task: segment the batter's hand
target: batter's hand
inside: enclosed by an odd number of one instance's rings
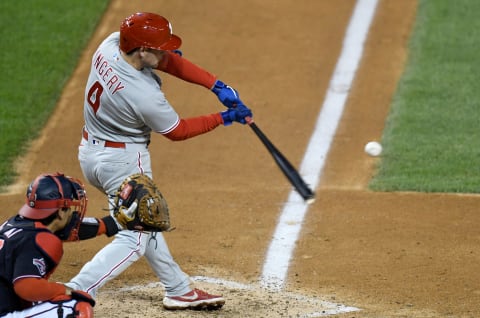
[[[249,118],[253,117],[251,110],[243,104],[240,104],[235,107],[229,109],[223,112],[221,112],[222,118],[224,122],[224,125],[227,126],[231,125],[234,121],[242,124],[246,124],[247,122],[246,117],[250,117]]]
[[[232,87],[226,84],[219,80],[216,80],[216,81],[212,89],[211,89],[213,93],[215,93],[218,98],[225,107],[231,108],[241,104],[243,104],[244,103],[240,100],[238,92]]]

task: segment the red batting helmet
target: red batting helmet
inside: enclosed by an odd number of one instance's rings
[[[61,208],[78,207],[73,209],[78,212],[80,221],[82,220],[86,210],[87,200],[86,192],[82,183],[78,180],[59,173],[54,174],[43,174],[39,176],[31,183],[27,189],[26,198],[26,204],[19,210],[18,214],[29,219],[40,220],[46,218]]]
[[[134,49],[141,47],[144,47],[159,50],[174,50],[180,47],[182,41],[180,38],[172,33],[172,28],[170,23],[166,18],[153,13],[141,12],[133,14],[125,19],[120,26],[120,49],[125,52],[128,53]]]

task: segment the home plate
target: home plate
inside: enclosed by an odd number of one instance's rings
[[[156,316],[181,318],[188,317],[204,317],[207,312],[209,317],[326,317],[360,310],[359,308],[347,306],[313,297],[286,291],[269,291],[256,284],[245,284],[221,279],[202,276],[194,276],[195,287],[205,290],[213,294],[222,294],[227,301],[222,309],[217,311],[166,311],[161,304],[164,293],[163,285],[158,282],[143,285],[127,286],[122,288],[112,289],[107,287],[100,290],[95,308],[95,317],[127,317],[131,318]]]

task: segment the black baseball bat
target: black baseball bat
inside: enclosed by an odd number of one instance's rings
[[[311,203],[315,200],[315,195],[308,185],[305,182],[298,172],[294,167],[287,159],[272,143],[255,123],[251,118],[247,118],[247,123],[262,142],[274,159],[280,169],[288,179],[293,186],[296,190],[307,203]]]

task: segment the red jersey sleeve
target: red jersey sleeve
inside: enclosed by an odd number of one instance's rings
[[[62,241],[56,236],[52,233],[48,232],[41,232],[36,235],[35,239],[36,245],[46,253],[51,259],[54,263],[58,265],[63,255],[63,248]]]
[[[212,88],[216,80],[216,76],[203,69],[177,54],[170,51],[166,51],[166,55],[162,62],[158,65],[157,69],[164,72],[191,83],[201,85],[208,89]]]
[[[33,302],[40,301],[45,301],[50,300],[57,296],[66,294],[66,287],[62,284],[53,282],[49,282],[47,279],[39,278],[23,278],[15,281],[14,286],[15,293],[24,300]]]
[[[220,113],[216,113],[214,114],[196,117],[185,119],[180,120],[178,125],[172,130],[164,135],[166,137],[174,141],[184,140],[205,133],[214,129],[223,123],[222,117]]]

